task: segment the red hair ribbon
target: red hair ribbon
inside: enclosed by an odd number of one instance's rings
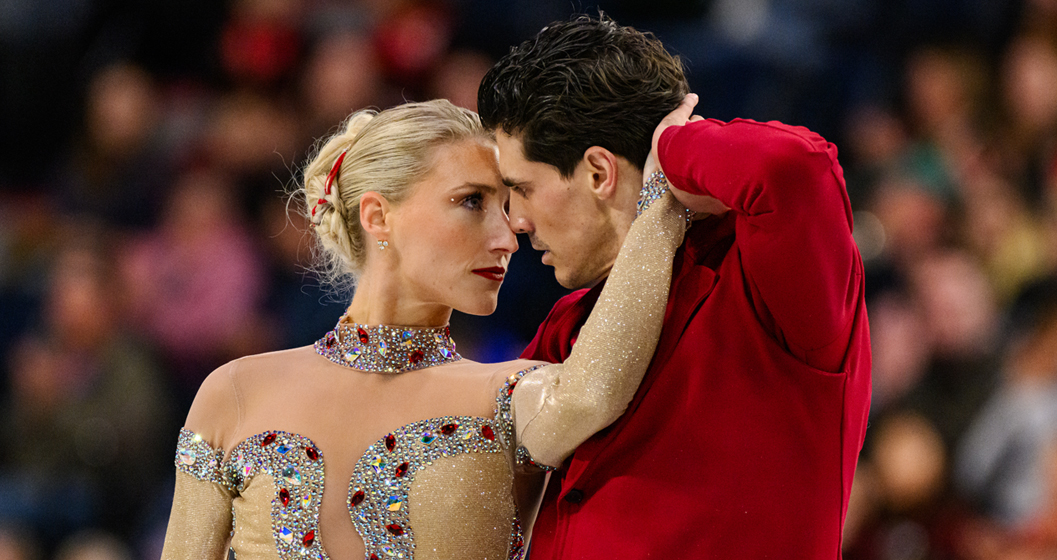
[[[331,195],[332,185],[337,176],[341,165],[347,152],[347,148],[341,152],[341,153],[336,160],[326,179],[325,186],[325,195]]]

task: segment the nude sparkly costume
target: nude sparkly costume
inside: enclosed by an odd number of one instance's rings
[[[583,329],[576,349],[564,364],[544,365],[524,361],[480,365],[460,359],[446,330],[341,324],[313,346],[243,358],[220,367],[202,386],[194,408],[207,412],[208,422],[181,430],[176,457],[177,485],[162,559],[225,559],[229,546],[240,560],[262,559],[521,558],[526,544],[518,513],[519,506],[531,520],[541,492],[539,471],[533,464],[558,465],[582,441],[623,413],[653,355],[668,295],[672,258],[685,230],[684,208],[667,195],[634,222],[594,314]]]

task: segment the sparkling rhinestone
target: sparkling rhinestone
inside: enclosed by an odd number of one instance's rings
[[[404,343],[407,344],[411,342],[414,336],[414,332],[409,330],[405,330],[404,332],[403,330],[402,336]]]
[[[243,465],[243,473],[244,477],[248,477],[250,474],[253,468],[253,464],[251,463],[246,463],[248,464]]]
[[[383,547],[382,548],[382,552],[387,556],[391,557],[395,557],[397,556],[397,552],[394,548],[387,546]]]
[[[316,462],[319,458],[319,452],[313,447],[306,447],[305,450],[306,456],[311,460]]]
[[[395,524],[391,524],[386,526],[386,530],[391,534],[395,536],[401,536],[404,532],[403,528],[399,525]]]
[[[293,532],[287,527],[282,527],[279,532],[279,535],[282,540],[288,544],[292,543],[293,537]]]
[[[280,454],[285,454],[290,451],[291,448],[285,443],[279,445],[276,449],[276,451]]]
[[[302,498],[301,502],[302,508],[307,510],[310,507],[311,503],[311,495],[304,495]]]
[[[449,423],[441,426],[439,430],[441,434],[446,435],[452,435],[458,428],[458,424],[453,422],[454,423]]]
[[[354,347],[345,353],[345,360],[348,362],[354,362],[362,353],[362,349],[358,347]]]
[[[382,355],[386,355],[388,347],[385,341],[383,340],[379,340],[377,348],[378,352]]]
[[[483,437],[491,441],[494,441],[495,435],[493,430],[489,425],[484,425],[481,429],[481,433]]]
[[[435,440],[437,436],[430,432],[424,432],[421,438],[421,442],[424,444],[431,444]]]
[[[385,446],[388,451],[392,452],[395,448],[396,440],[395,435],[390,434],[385,437]]]
[[[310,530],[303,535],[302,542],[303,547],[310,547],[313,543],[315,539],[315,530]]]
[[[409,357],[411,364],[417,364],[424,359],[424,353],[420,350],[414,350]]]
[[[440,344],[445,344],[446,342],[446,337],[443,335],[439,333],[435,333],[434,336],[436,342]]]
[[[361,344],[368,344],[369,340],[368,334],[362,327],[358,327],[357,330],[358,339],[360,340]]]
[[[449,359],[452,357],[452,353],[449,349],[445,347],[440,347],[439,350],[441,354],[444,358]]]
[[[336,343],[336,339],[333,331],[327,334],[325,341],[325,345],[327,349],[331,349]]]
[[[402,507],[402,498],[399,496],[390,496],[387,501],[387,509],[390,511],[399,511]]]
[[[282,472],[282,478],[288,483],[292,485],[297,486],[301,485],[302,480],[301,475],[299,471],[293,467],[286,467]]]
[[[188,466],[193,465],[196,461],[196,457],[193,451],[182,449],[179,452],[179,458],[181,463]]]
[[[357,506],[365,500],[365,494],[362,490],[358,490],[350,499],[350,504],[353,508]]]
[[[371,465],[377,473],[383,472],[386,466],[386,461],[380,456],[371,461]]]
[[[275,441],[278,436],[274,433],[269,433],[262,439],[261,443],[261,447],[269,445]]]
[[[396,477],[403,477],[407,473],[409,466],[409,462],[404,462],[397,467],[394,472]]]
[[[285,488],[281,488],[279,492],[280,501],[283,507],[287,507],[289,503],[290,497],[289,491]]]

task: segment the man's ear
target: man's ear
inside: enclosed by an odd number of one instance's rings
[[[359,208],[359,213],[360,223],[366,233],[378,240],[387,240],[390,228],[386,220],[387,215],[390,210],[390,206],[387,200],[380,194],[374,191],[370,191],[363,194],[360,199]]]
[[[607,200],[615,197],[618,192],[617,186],[619,177],[617,156],[608,150],[598,146],[591,146],[585,152],[583,158],[584,168],[588,176],[592,192],[601,200]]]

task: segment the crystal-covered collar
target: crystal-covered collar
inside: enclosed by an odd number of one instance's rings
[[[314,348],[318,354],[336,363],[362,371],[378,373],[399,373],[449,363],[462,359],[457,352],[448,327],[422,328],[382,326],[369,326],[339,321],[336,327],[315,343]]]

